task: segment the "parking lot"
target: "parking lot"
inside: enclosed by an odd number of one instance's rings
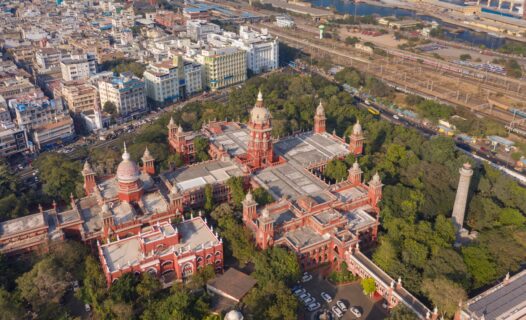
[[[330,309],[337,304],[335,303],[339,300],[343,301],[347,309],[352,306],[356,307],[360,311],[362,315],[359,319],[377,320],[387,318],[387,314],[386,310],[382,308],[382,301],[374,301],[363,294],[361,286],[358,282],[341,286],[335,286],[316,273],[312,273],[312,280],[305,283],[301,283],[302,287],[321,304],[321,308],[313,312],[308,312],[300,300],[300,304],[305,312],[305,319],[317,319],[316,315],[321,311],[325,309]],[[321,296],[322,291],[327,293],[332,297],[332,302],[328,303],[323,300]],[[348,320],[356,318],[348,309],[340,320],[341,319]]]

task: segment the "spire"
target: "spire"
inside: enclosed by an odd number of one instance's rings
[[[258,101],[263,101],[263,96],[260,88],[258,93],[257,100]]]
[[[142,158],[143,161],[153,160],[153,158],[147,146],[146,145]]]
[[[173,117],[173,116],[170,117],[169,126],[174,126],[175,124]]]
[[[82,173],[85,175],[91,174],[94,173],[92,168],[88,161],[86,160],[83,167]]]
[[[316,115],[319,116],[325,116],[324,108],[321,99],[318,106],[316,109]]]
[[[362,127],[359,121],[359,119],[357,119],[357,121],[353,127],[353,134],[356,135],[361,135],[362,133]]]
[[[379,175],[378,172],[376,172],[372,179],[372,182],[377,183],[375,184],[380,183],[381,183],[381,180]]]
[[[130,155],[127,151],[126,142],[124,142],[124,151],[122,155],[123,162],[124,161],[129,161],[130,159]]]
[[[180,123],[177,130],[177,133],[184,133],[184,130],[182,126],[181,125]]]

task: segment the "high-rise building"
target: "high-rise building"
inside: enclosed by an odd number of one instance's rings
[[[82,80],[87,79],[92,75],[96,74],[97,71],[96,60],[95,56],[90,54],[83,54],[81,55],[72,55],[71,57],[62,59],[60,63],[60,66],[62,74],[62,78],[66,81]]]
[[[83,81],[70,81],[66,82],[61,83],[60,91],[65,107],[67,107],[69,111],[77,113],[92,110],[98,107],[99,99],[97,90],[95,86]]]
[[[138,79],[138,78],[120,75],[120,77],[114,77],[111,79],[100,81],[98,83],[101,107],[104,108],[105,103],[109,101],[115,104],[117,111],[120,115],[127,116],[129,115],[143,113],[147,111],[145,88],[145,83]]]
[[[461,230],[463,226],[464,219],[467,202],[469,191],[470,181],[473,174],[473,171],[470,163],[465,163],[459,170],[460,176],[456,195],[453,209],[452,218],[454,226],[457,232]]]
[[[265,107],[261,91],[258,94],[256,103],[254,107],[251,111],[248,126],[250,133],[250,137],[247,150],[247,157],[251,166],[254,168],[263,168],[272,164],[274,158],[273,143],[271,133],[272,129],[271,120],[271,115],[267,108]]]
[[[203,40],[207,39],[207,34],[219,33],[221,29],[219,25],[212,23],[208,22],[205,20],[187,20],[186,27],[187,36],[195,41]]]
[[[201,54],[197,56],[198,62],[202,64],[204,69],[204,83],[212,90],[217,90],[232,85],[244,82],[247,78],[247,73],[246,54],[243,50],[233,47],[226,47],[224,48],[216,48],[208,50],[202,50]]]

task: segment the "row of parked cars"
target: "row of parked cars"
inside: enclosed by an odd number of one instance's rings
[[[310,294],[307,290],[300,285],[293,287],[292,290],[293,294],[305,305],[306,309],[310,312],[316,311],[321,308],[321,303],[317,301],[315,297]],[[332,307],[331,310],[336,319],[342,318],[345,312],[348,310],[346,305],[342,300],[338,300]],[[329,293],[321,292],[320,296],[322,300],[328,304],[332,303],[333,300]],[[351,306],[349,310],[356,318],[360,318],[362,314],[358,308]],[[303,283],[310,281],[313,276],[305,272],[301,279]]]

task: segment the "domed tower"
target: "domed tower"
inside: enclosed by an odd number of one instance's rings
[[[273,146],[271,134],[272,127],[271,124],[271,116],[269,111],[264,105],[261,90],[258,94],[256,103],[250,114],[250,119],[248,125],[250,132],[250,139],[248,144],[247,157],[252,168],[262,168],[266,167],[272,163],[274,157],[273,150]]]
[[[382,188],[383,184],[382,183],[379,175],[377,171],[369,183],[368,186],[368,196],[371,202],[371,206],[375,208],[378,208],[378,202],[381,200],[382,196]]]
[[[316,112],[314,118],[314,133],[322,133],[326,132],[326,118],[324,108],[322,104],[321,99],[320,102],[317,108],[316,107]]]
[[[124,146],[124,152],[122,155],[122,161],[118,166],[116,176],[118,183],[118,196],[121,201],[125,201],[129,202],[134,201],[139,201],[143,193],[142,184],[140,180],[140,172],[139,168],[135,162],[130,159],[130,155],[127,151],[125,143]]]
[[[93,192],[96,185],[95,174],[95,173],[92,168],[88,161],[87,160],[84,164],[83,171],[82,169],[82,174],[84,178],[84,189],[87,196],[91,195]]]
[[[356,123],[353,127],[353,129],[352,133],[350,137],[349,147],[349,151],[355,155],[359,155],[363,153],[363,144],[364,138],[362,130],[362,127],[358,119]]]
[[[142,161],[143,168],[143,172],[144,172],[150,175],[154,175],[155,173],[155,168],[154,164],[155,160],[151,154],[148,148],[146,147],[143,155],[141,159]]]
[[[362,175],[363,172],[360,167],[357,161],[356,160],[350,169],[349,167],[348,174],[348,181],[351,182],[352,185],[356,186],[360,184],[361,183]]]

